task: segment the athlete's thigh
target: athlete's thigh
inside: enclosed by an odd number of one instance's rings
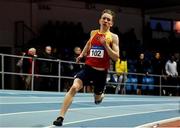
[[[89,85],[90,81],[92,81],[93,73],[93,72],[92,68],[91,68],[87,66],[85,66],[84,69],[83,68],[80,72],[76,73],[78,74],[74,77],[80,79],[82,82],[83,86],[88,85]]]

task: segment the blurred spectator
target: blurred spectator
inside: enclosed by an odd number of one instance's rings
[[[27,73],[31,75],[28,75],[24,76],[25,89],[27,90],[31,89],[31,83],[32,77],[31,73],[32,75],[32,69],[33,71],[32,67],[32,63],[34,61],[34,74],[36,74],[38,71],[38,67],[36,61],[35,62],[34,59],[35,58],[37,57],[36,53],[36,49],[35,48],[31,48],[29,49],[27,54],[24,55],[27,57],[31,57],[29,58],[25,58],[23,59],[22,70],[23,73]]]
[[[41,60],[40,63],[41,67],[40,65],[40,74],[45,75],[55,75],[53,68],[54,70],[54,63],[56,62]],[[51,91],[56,89],[54,82],[54,79],[56,78],[46,77],[42,77],[41,80],[41,85],[40,89],[44,91]],[[52,56],[52,47],[50,46],[46,46],[43,53],[40,57],[41,58],[50,59],[54,59],[56,58]],[[58,70],[57,68],[56,71]]]
[[[160,94],[160,90],[159,86],[161,81],[160,80],[162,79],[160,79],[160,75],[164,75],[163,74],[164,64],[162,59],[161,56],[160,52],[155,52],[154,59],[152,60],[153,74],[158,75],[159,75],[159,76],[154,76],[155,91],[154,93],[155,95],[159,95]]]
[[[148,75],[149,62],[145,60],[144,52],[143,54],[142,51],[139,55],[139,57],[136,64],[136,72],[140,74],[137,75],[138,84],[137,87],[137,94],[140,95],[141,95],[142,92],[141,92],[143,81],[144,76],[147,75]]]
[[[74,76],[83,68],[83,65],[81,64],[76,63],[72,63],[70,64],[71,76],[75,77]],[[74,47],[73,51],[73,55],[72,56],[71,61],[76,62],[76,58],[81,54],[82,50],[79,46],[75,46],[77,47]],[[85,87],[79,91],[83,92],[84,90],[83,89],[85,89],[87,93],[88,92],[92,92],[92,87],[90,86],[85,86]],[[71,85],[73,81],[70,81],[72,82],[68,85]],[[81,61],[82,62],[84,62],[83,58]]]
[[[179,77],[180,73],[180,53],[176,52],[175,55],[175,60],[177,64],[177,68],[178,76],[178,81],[177,94],[175,95],[179,96],[180,94],[180,75]]]
[[[18,66],[18,70],[21,74],[22,72],[23,59],[26,53],[24,52],[23,51],[22,56],[18,61],[16,64],[17,68]]]
[[[113,83],[116,83],[116,81],[113,73],[108,73],[107,76],[106,80],[108,83],[108,87],[107,85],[105,91],[106,89],[106,93],[114,94],[116,86],[118,85]],[[114,73],[115,69],[115,65],[114,61],[110,60],[110,67],[108,71],[110,72],[113,71]]]
[[[77,72],[80,71],[80,68],[81,70],[83,65],[75,63],[73,65],[71,62],[70,67],[72,75],[72,76],[76,75]],[[73,55],[71,59],[71,61],[76,62],[76,58],[79,56],[82,51],[82,49],[80,47],[76,46],[73,51]],[[80,61],[83,62],[83,60]]]
[[[23,73],[23,68],[22,70],[23,66],[22,68],[23,64],[23,59],[26,53],[24,52],[22,52],[21,55],[22,56],[19,60],[19,57],[18,60],[16,64],[16,68],[18,73]],[[17,89],[24,89],[25,88],[24,83],[24,76],[22,75],[19,76],[18,74],[17,79],[19,88]]]
[[[168,96],[175,95],[176,91],[177,81],[178,72],[177,71],[177,63],[176,63],[174,55],[170,55],[170,58],[168,60],[165,65],[165,71],[167,75],[167,82],[168,86],[165,91],[165,95],[170,95]],[[174,86],[172,87],[169,86]]]
[[[116,61],[115,66],[115,70],[117,74],[117,80],[118,84],[115,91],[115,94],[118,94],[120,91],[120,94],[125,94],[125,83],[127,79],[127,74],[128,70],[127,63],[126,52],[124,51],[120,54],[120,58]]]

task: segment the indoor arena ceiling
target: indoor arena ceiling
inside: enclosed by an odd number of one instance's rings
[[[113,5],[117,5],[121,7],[128,7],[137,8],[145,10],[159,8],[169,7],[180,6],[180,0],[66,0],[69,1],[79,1],[84,2],[90,4],[104,4]],[[6,1],[17,2],[44,2],[53,1],[64,2],[61,0],[0,0],[0,1],[4,1],[8,2]]]
[[[123,7],[127,7],[138,8],[146,10],[150,9],[159,8],[169,7],[180,6],[180,0],[71,0],[74,1],[83,1],[89,3],[95,3],[93,4],[99,3],[111,5],[117,5]]]

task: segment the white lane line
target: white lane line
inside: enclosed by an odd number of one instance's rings
[[[167,111],[178,110],[176,109],[163,109],[163,110],[149,111],[143,112],[139,112],[124,114],[122,114],[118,115],[120,114],[111,116],[105,116],[101,117],[93,118],[82,120],[75,121],[64,123],[63,126],[70,124],[80,123],[89,121],[98,120],[110,118],[119,117],[133,115],[142,114],[146,114],[150,113],[159,112]],[[52,125],[48,126],[45,128],[50,128],[54,126]]]
[[[52,102],[22,102],[8,103],[0,103],[0,105],[16,105],[21,104],[19,105],[24,104],[43,104],[56,103],[62,103],[58,101],[54,101]]]
[[[47,97],[43,96],[44,97],[36,96],[24,96],[26,97],[20,96],[12,96],[14,97],[10,96],[6,96],[0,97],[0,99],[18,99],[16,98],[21,99],[33,98],[37,99],[38,98],[42,99],[41,98],[43,99],[48,98],[64,98],[64,94],[63,96],[45,96]]]
[[[9,113],[0,114],[0,116],[7,116],[16,115],[25,114],[38,113],[51,112],[60,111],[58,110],[43,110],[41,111],[35,111],[23,112]]]
[[[90,107],[83,108],[85,107],[79,108],[75,108],[69,109],[69,111],[80,110],[87,110],[100,109],[115,108],[121,108],[126,107],[124,108],[130,107],[130,108],[134,107],[143,106],[155,105],[155,107],[158,106],[156,107],[160,106],[156,104],[143,104],[139,105],[129,105],[115,106],[103,106],[95,107],[91,107],[91,104]],[[36,111],[22,112],[8,113],[6,113],[0,114],[0,116],[5,116],[16,115],[25,114],[36,113],[51,112],[55,111],[59,111],[59,109],[57,110],[48,110]],[[165,105],[172,105],[173,106],[178,104],[167,103],[169,104],[165,103],[163,104],[159,104],[164,106]],[[174,110],[176,110],[175,108]]]
[[[168,119],[167,119],[154,122],[148,123],[134,127],[137,128],[142,128],[149,127],[158,126],[159,124],[166,123],[173,121],[180,120],[180,117],[176,117]]]
[[[164,97],[158,98],[154,97],[156,98],[149,98],[145,97],[143,98],[139,97],[135,98],[131,97],[133,98],[118,96],[120,97],[112,97],[107,95],[105,98],[105,102],[107,100],[114,100],[116,99],[118,101],[180,101],[180,98],[176,98],[178,97],[174,98],[172,97],[168,98]],[[10,96],[11,97],[7,96],[0,96],[0,100],[3,99],[1,100],[12,99],[26,99],[27,101],[27,98],[36,99],[47,99],[45,98],[52,99],[58,99],[56,98],[60,99],[63,98],[63,100],[65,95],[56,95],[58,96],[53,97],[55,96],[44,96],[46,97],[42,96],[44,97],[39,96],[41,97],[37,96],[24,96],[26,97],[18,96],[12,96],[14,97]],[[83,99],[81,98],[85,99],[89,99],[94,98],[89,95],[85,95],[85,97],[82,97],[82,95],[78,95],[74,98],[76,99],[80,99],[78,98]]]
[[[54,99],[50,98],[51,100],[51,102],[48,102],[48,99],[39,99],[42,100],[47,100],[45,101],[40,101],[42,102],[37,101],[33,101],[29,102],[28,101],[26,102],[22,101],[24,102],[19,101],[21,102],[12,102],[14,101],[8,102],[7,101],[5,102],[1,101],[0,105],[7,105],[5,104],[9,105],[14,104],[12,105],[17,104],[33,104],[48,103],[62,103],[64,98],[60,97],[62,98],[56,99],[58,98]],[[128,99],[124,100],[117,100],[119,99],[115,100],[106,99],[103,101],[108,102],[119,102],[117,101],[122,102],[158,102],[156,103],[161,102],[166,102],[167,104],[168,100],[152,100],[154,99],[150,100],[145,100],[147,101],[143,100],[131,100],[133,99],[126,100]],[[92,99],[88,99],[88,101],[86,100],[82,100],[74,99],[79,101],[72,101],[75,103],[86,102],[84,103],[91,102],[89,103],[93,102]],[[169,102],[180,102],[177,100],[178,101],[174,100],[169,100]],[[27,99],[26,97],[25,99]],[[53,100],[55,101],[52,101]]]
[[[55,103],[63,103],[60,101],[53,101],[51,102],[21,102],[7,103],[0,103],[0,105],[16,105],[21,104],[19,105],[24,104],[42,104]]]

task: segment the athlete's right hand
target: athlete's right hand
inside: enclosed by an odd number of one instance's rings
[[[76,63],[79,63],[80,61],[83,57],[83,55],[81,53],[76,59]]]

